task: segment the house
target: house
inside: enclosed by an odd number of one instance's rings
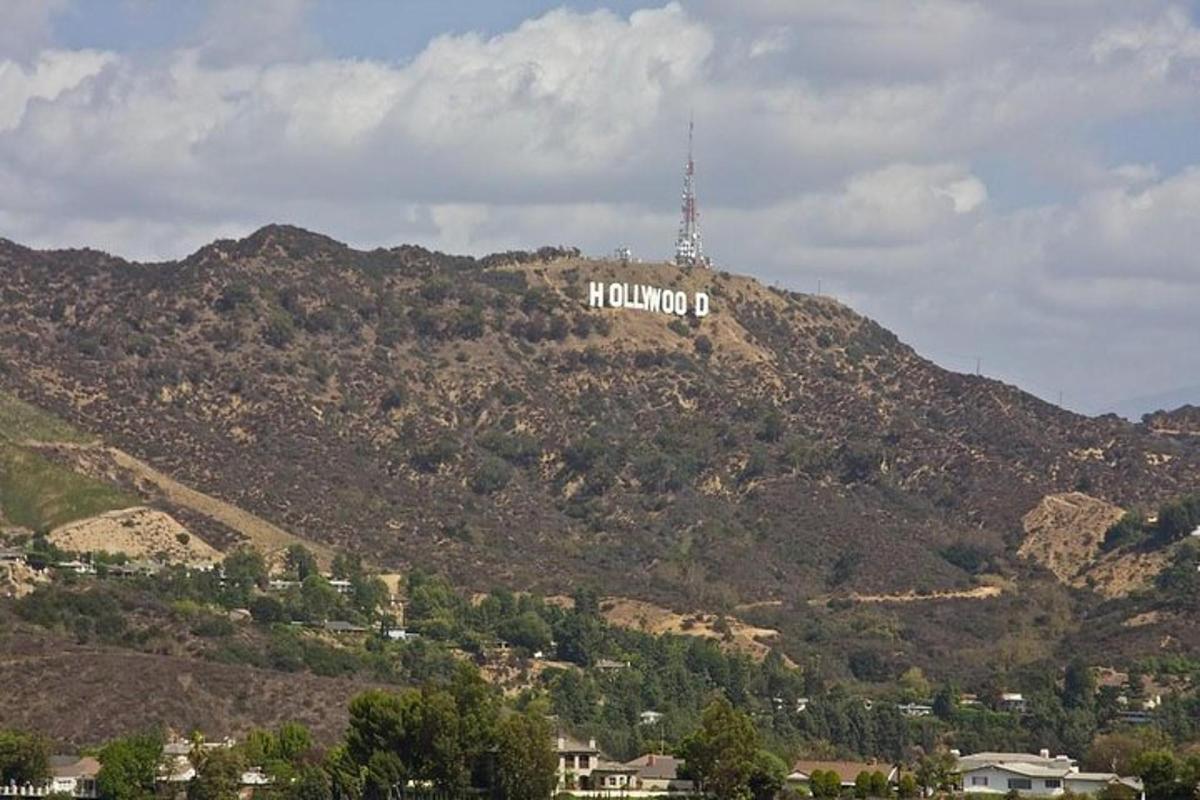
[[[68,561],[59,562],[54,565],[56,569],[81,575],[95,574],[96,570],[92,564],[78,560],[70,560]]]
[[[336,590],[339,594],[348,595],[353,593],[353,585],[351,581],[343,579],[334,579],[332,578],[328,580],[329,585]]]
[[[45,798],[53,796],[68,796],[82,800],[94,800],[99,797],[96,779],[101,765],[95,758],[87,757],[56,755],[49,757],[50,779],[39,785],[0,784],[0,798]]]
[[[268,583],[268,591],[277,592],[281,592],[300,587],[300,581],[280,579],[271,579]]]
[[[410,632],[402,628],[389,628],[384,631],[385,638],[394,641],[409,641],[418,638],[418,634]]]
[[[998,703],[998,710],[1005,712],[1022,715],[1028,713],[1029,707],[1027,699],[1020,693],[1006,692],[1001,694]]]
[[[647,710],[640,713],[639,718],[640,725],[648,726],[657,725],[663,720],[663,713],[661,712],[651,710]]]
[[[593,738],[586,743],[566,735],[556,736],[555,747],[558,758],[558,785],[560,789],[579,788],[589,788],[593,769],[600,763],[600,753]]]
[[[674,794],[685,794],[693,792],[695,788],[693,781],[678,777],[684,762],[673,756],[661,754],[646,754],[625,763],[637,770],[634,788],[647,792],[666,792]]]
[[[897,706],[898,710],[905,716],[915,718],[931,716],[933,712],[933,708],[931,704],[909,703],[904,703]]]
[[[864,772],[871,773],[878,771],[882,773],[890,785],[898,780],[898,766],[880,762],[829,761],[813,760],[802,760],[795,763],[787,778],[788,782],[808,788],[813,772],[833,772],[838,775],[841,785],[845,788],[853,788],[859,774]]]
[[[638,771],[637,767],[605,760],[601,758],[593,768],[587,782],[587,788],[606,792],[616,790],[623,791],[635,788]]]
[[[50,787],[54,794],[68,794],[77,798],[98,798],[98,791],[96,779],[101,766],[97,758],[57,755],[49,757],[49,765],[51,774]]]
[[[13,548],[0,548],[0,564],[6,564],[25,563],[26,559],[24,552],[19,549]]]
[[[152,577],[163,570],[164,565],[155,561],[140,559],[121,564],[115,564],[107,567],[108,575],[115,577]]]
[[[1031,797],[1056,797],[1067,793],[1094,795],[1110,784],[1124,785],[1141,797],[1144,793],[1140,779],[1120,776],[1114,773],[1080,772],[1074,760],[1064,755],[1050,756],[1049,751],[1044,750],[1037,755],[1014,753],[979,753],[959,758],[958,767],[964,794],[992,794],[1001,795],[1012,792]]]
[[[368,632],[368,628],[364,626],[342,620],[329,620],[324,623],[324,629],[329,632],[338,635],[362,634]]]
[[[630,668],[631,664],[629,661],[620,661],[608,659],[600,659],[595,663],[595,668],[603,672],[611,672],[618,671]]]

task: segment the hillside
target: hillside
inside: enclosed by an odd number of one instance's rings
[[[1115,418],[1084,419],[994,380],[942,371],[878,325],[831,299],[772,290],[748,278],[666,265],[593,261],[563,250],[500,254],[481,259],[448,256],[409,246],[363,252],[297,228],[269,226],[240,241],[218,241],[177,262],[138,264],[92,250],[34,251],[0,239],[0,388],[60,417],[103,446],[28,433],[21,452],[180,507],[185,527],[220,548],[243,536],[229,519],[199,512],[144,480],[148,472],[271,525],[282,544],[292,536],[356,551],[383,567],[431,566],[465,587],[520,586],[554,593],[582,582],[603,582],[610,592],[691,609],[855,591],[862,595],[970,589],[980,569],[1015,569],[1025,516],[1048,495],[1081,490],[1113,506],[1149,505],[1195,486],[1200,466],[1196,440]],[[713,313],[701,319],[587,306],[587,283],[615,280],[710,293]],[[94,512],[124,507],[108,498]]]

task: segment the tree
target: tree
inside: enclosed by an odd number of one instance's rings
[[[957,777],[957,761],[950,753],[939,752],[931,755],[923,756],[918,763],[915,777],[920,786],[927,791],[953,791]]]
[[[159,766],[162,760],[162,739],[155,734],[141,734],[112,740],[101,749],[98,758],[102,766],[97,777],[97,784],[100,795],[107,800],[149,800],[155,796],[155,789]]]
[[[866,800],[871,794],[871,777],[869,772],[864,770],[859,772],[855,780],[854,795],[857,800]]]
[[[285,564],[287,571],[296,576],[296,580],[303,581],[311,575],[319,573],[317,560],[314,554],[302,544],[297,543],[289,546],[285,552]]]
[[[1064,707],[1071,709],[1082,709],[1091,707],[1095,698],[1096,684],[1094,676],[1089,666],[1079,658],[1074,658],[1068,664],[1065,671],[1062,699]]]
[[[7,730],[0,730],[0,785],[14,784],[21,785],[30,784],[39,785],[50,779],[49,758],[49,744],[44,738],[36,734]]]
[[[883,798],[888,796],[889,792],[889,786],[887,777],[881,770],[876,770],[871,773],[869,783],[869,796],[876,798]]]
[[[499,723],[496,756],[500,793],[503,800],[548,800],[556,787],[558,759],[551,746],[552,730],[544,717],[531,713],[510,715]]]
[[[900,778],[898,782],[897,790],[899,797],[905,800],[910,800],[917,797],[920,792],[920,787],[915,777],[909,773],[905,773]]]
[[[841,792],[841,780],[839,774],[832,770],[826,771],[817,769],[812,772],[809,779],[809,788],[814,798],[837,798]]]
[[[750,797],[749,780],[754,771],[755,758],[759,747],[759,734],[747,715],[735,709],[726,697],[722,696],[710,703],[702,712],[700,728],[685,739],[679,753],[686,763],[687,771],[702,791],[731,800]]]
[[[756,800],[773,800],[783,788],[786,780],[787,766],[778,756],[768,750],[760,749],[755,755],[753,766],[748,785],[752,797]]]
[[[225,580],[226,591],[230,593],[232,602],[244,606],[249,600],[253,588],[265,588],[268,578],[268,573],[265,561],[261,553],[248,547],[242,547],[227,555],[222,563],[222,575]]]
[[[208,750],[201,750],[202,756],[196,766],[196,775],[187,785],[187,800],[238,800],[240,777],[244,769],[242,755],[236,750],[224,747]]]
[[[318,574],[311,574],[301,584],[300,592],[305,618],[311,621],[319,621],[327,619],[337,608],[341,599],[335,588],[325,578]]]
[[[929,682],[920,667],[913,666],[903,672],[898,680],[899,685],[905,700],[912,701],[927,702],[932,690]]]
[[[953,718],[957,711],[958,699],[958,693],[956,688],[950,685],[944,685],[938,690],[933,699],[933,705],[932,707],[934,715],[943,720],[949,720]]]
[[[1134,759],[1132,767],[1135,774],[1142,779],[1148,800],[1174,800],[1182,794],[1178,780],[1178,765],[1173,754],[1167,750],[1150,750],[1140,754]]]
[[[333,800],[334,796],[333,784],[330,775],[322,767],[309,765],[302,768],[297,775],[295,780],[286,787],[285,794],[286,800]]]

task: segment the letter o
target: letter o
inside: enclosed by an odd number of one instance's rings
[[[683,316],[687,314],[687,301],[686,294],[682,291],[674,292],[674,313],[678,315]]]
[[[675,313],[674,306],[675,298],[673,293],[669,290],[663,292],[661,304],[662,312],[667,314],[671,314]]]
[[[624,304],[623,286],[619,283],[611,283],[608,288],[609,306],[613,308],[622,308]]]

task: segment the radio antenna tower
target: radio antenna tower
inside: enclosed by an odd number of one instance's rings
[[[675,263],[680,266],[709,266],[709,260],[704,256],[698,218],[694,181],[693,138],[694,122],[689,118],[687,159],[685,167],[681,209],[682,217],[675,249]]]

